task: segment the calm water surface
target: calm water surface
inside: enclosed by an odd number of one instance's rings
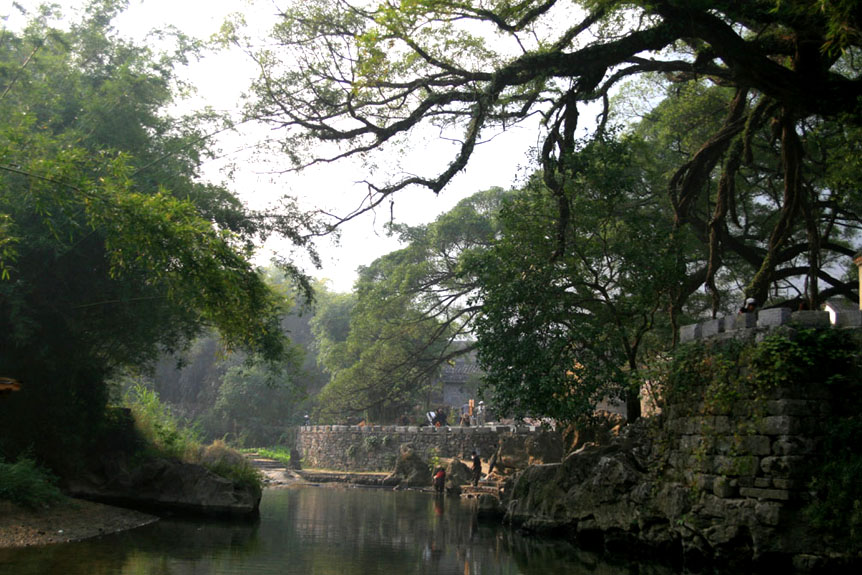
[[[662,568],[610,564],[564,543],[525,538],[503,528],[477,523],[467,503],[455,498],[441,498],[425,493],[353,488],[307,487],[265,491],[259,521],[252,523],[197,522],[165,519],[147,527],[83,542],[17,550],[0,550],[0,575],[203,575],[274,574],[356,575],[445,574],[470,575],[558,574],[587,575],[653,573],[665,575],[670,572]]]

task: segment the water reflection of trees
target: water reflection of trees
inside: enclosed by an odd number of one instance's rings
[[[214,573],[225,563],[242,563],[244,559],[257,553],[256,535],[259,522],[202,521],[167,519],[146,527],[75,543],[45,546],[22,549],[0,550],[0,575],[112,575],[130,573],[145,575],[184,575]]]
[[[500,575],[560,573],[575,575],[646,573],[643,566],[629,568],[577,549],[564,542],[525,537],[495,525],[477,523],[468,502],[423,493],[382,490],[329,488],[304,488],[265,492],[258,524],[166,520],[141,529],[84,542],[25,550],[0,550],[0,575],[187,575],[264,573],[364,575],[383,573],[482,575],[492,573]],[[647,572],[658,575],[670,573],[660,569]]]

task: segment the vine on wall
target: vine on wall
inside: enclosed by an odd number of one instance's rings
[[[862,543],[862,482],[857,480],[862,474],[862,375],[859,358],[862,347],[858,333],[843,330],[801,330],[769,335],[757,344],[733,340],[688,343],[679,347],[663,379],[665,403],[685,411],[685,415],[702,416],[736,414],[751,427],[737,429],[735,433],[740,439],[757,428],[758,420],[766,415],[766,402],[780,390],[795,397],[814,397],[827,390],[832,413],[822,415],[822,436],[816,457],[812,459],[808,484],[815,496],[806,509],[813,526],[843,538],[847,537],[856,544]]]

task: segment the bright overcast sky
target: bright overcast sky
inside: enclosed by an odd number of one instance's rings
[[[226,179],[223,170],[228,162],[235,162],[236,169],[228,185],[251,207],[262,208],[284,195],[296,196],[303,207],[333,209],[340,214],[346,214],[361,203],[365,187],[354,183],[366,177],[355,165],[331,165],[301,174],[274,175],[267,172],[281,163],[278,158],[269,158],[270,166],[255,162],[247,151],[257,137],[253,133],[226,136],[220,143],[226,158],[203,165],[204,176],[218,183]],[[460,174],[437,196],[425,189],[405,190],[395,198],[393,213],[396,221],[415,225],[429,222],[472,193],[495,186],[510,187],[527,161],[527,150],[536,144],[536,132],[522,128],[508,132],[477,148],[468,168]],[[238,12],[244,14],[253,33],[263,35],[277,12],[276,6],[285,0],[131,0],[129,10],[114,23],[121,34],[143,41],[148,31],[170,24],[190,36],[205,39],[216,33],[227,15]],[[330,280],[331,289],[342,292],[351,290],[357,266],[369,264],[376,258],[398,247],[397,243],[385,236],[383,225],[390,219],[389,204],[380,213],[367,215],[343,225],[338,246],[326,239],[320,240],[319,249],[323,259],[323,269],[317,270],[306,264],[306,270],[313,276]],[[180,74],[197,86],[198,94],[193,106],[209,105],[218,110],[238,111],[242,93],[255,73],[254,64],[239,52],[214,54],[192,64]],[[415,159],[443,153],[453,145],[432,138],[415,144]],[[58,0],[67,16],[85,3],[81,0]],[[272,243],[259,256],[264,264],[272,251],[283,251],[287,247]],[[15,14],[11,0],[0,0],[0,16]],[[19,4],[30,10],[38,4],[32,0],[19,0]]]

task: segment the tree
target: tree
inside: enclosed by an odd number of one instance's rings
[[[254,240],[276,228],[246,210],[227,189],[198,182],[198,162],[208,151],[206,114],[176,120],[163,113],[174,97],[172,67],[188,55],[190,47],[181,37],[177,54],[159,54],[116,38],[109,22],[126,4],[120,1],[96,0],[87,5],[85,18],[65,32],[47,24],[54,13],[44,7],[20,34],[5,29],[0,37],[0,261],[0,373],[24,381],[25,389],[2,405],[2,450],[10,456],[29,445],[57,466],[84,450],[102,421],[107,395],[106,378],[120,368],[153,361],[162,350],[182,347],[205,328],[217,328],[228,347],[252,349],[275,361],[286,349],[278,323],[283,304],[250,261]]]
[[[273,365],[258,361],[229,367],[223,378],[210,418],[214,420],[210,423],[211,427],[220,429],[222,436],[230,432],[240,443],[259,446],[274,445],[290,425],[298,425],[301,421],[296,409],[304,394],[295,374],[286,369],[273,369]]]
[[[319,399],[329,413],[361,413],[372,409],[374,415],[403,413],[419,402],[422,394],[436,379],[440,369],[460,356],[471,353],[475,347],[471,337],[474,319],[481,308],[472,300],[478,287],[475,277],[465,272],[462,263],[468,253],[487,249],[498,234],[496,216],[505,191],[493,189],[469,197],[428,225],[415,226],[391,225],[391,231],[397,234],[404,247],[380,258],[361,270],[350,315],[349,331],[336,344],[323,333],[320,345],[321,357],[334,377]],[[320,326],[331,324],[332,315],[323,307],[314,320]]]
[[[805,170],[822,160],[823,150],[806,147],[805,136],[824,122],[849,127],[833,134],[854,149],[858,144],[860,78],[855,60],[862,42],[859,4],[845,0],[834,2],[760,0],[753,2],[574,0],[407,1],[370,4],[322,0],[292,4],[272,33],[277,46],[256,54],[261,70],[251,114],[283,132],[282,143],[295,167],[353,157],[374,160],[376,152],[391,153],[420,129],[438,130],[458,142],[449,161],[422,174],[367,181],[368,194],[362,207],[344,218],[376,207],[390,195],[413,185],[439,192],[469,161],[477,146],[498,132],[538,116],[542,123],[538,158],[548,192],[554,199],[560,216],[553,223],[558,257],[566,250],[568,222],[573,216],[570,181],[577,178],[567,160],[577,147],[581,106],[589,102],[604,103],[598,124],[601,132],[610,113],[610,94],[622,81],[648,73],[662,73],[678,86],[708,81],[734,92],[722,121],[675,167],[666,184],[677,230],[689,228],[708,246],[710,264],[701,284],[712,285],[727,258],[742,258],[757,270],[745,287],[746,294],[764,300],[772,282],[795,277],[807,279],[809,305],[818,305],[823,241],[836,198],[808,181]],[[762,245],[739,244],[732,206],[737,202],[737,181],[752,177],[744,172],[775,178],[772,190],[778,214],[758,229]],[[773,160],[765,171],[753,163],[752,140],[769,131]],[[785,265],[802,244],[794,240],[801,228],[807,236],[806,266]],[[674,301],[673,318],[679,313],[686,300],[683,293]],[[721,173],[718,189],[709,187],[714,173]],[[705,217],[701,207],[709,204],[715,208]],[[847,204],[839,203],[843,219]]]
[[[477,275],[482,311],[475,324],[480,363],[485,372],[483,387],[498,411],[520,416],[548,416],[564,422],[590,415],[598,402],[606,398],[626,400],[630,422],[640,415],[639,389],[644,379],[641,373],[649,358],[649,352],[665,347],[654,342],[668,339],[664,304],[684,276],[678,274],[677,261],[684,248],[671,233],[674,224],[662,193],[656,193],[645,166],[643,142],[631,136],[592,142],[570,158],[579,176],[571,182],[573,217],[568,221],[566,249],[561,254],[556,240],[546,232],[560,216],[538,173],[525,189],[505,203],[500,215],[501,238],[492,248],[471,257],[463,264]]]
[[[331,377],[348,366],[352,363],[345,345],[350,332],[350,323],[353,310],[356,304],[355,294],[347,294],[330,292],[322,286],[318,286],[316,292],[316,298],[313,316],[310,321],[310,325],[315,338],[314,347],[316,351],[318,365]]]

